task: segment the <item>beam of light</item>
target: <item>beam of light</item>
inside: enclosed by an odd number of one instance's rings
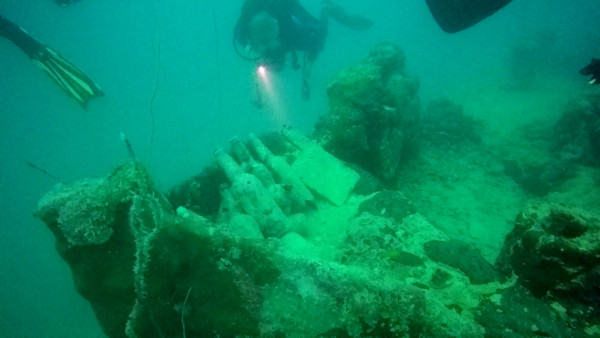
[[[256,69],[256,74],[258,83],[262,86],[267,95],[272,96],[273,94],[272,81],[267,70],[266,66],[262,65],[259,65]]]
[[[265,66],[263,65],[259,65],[257,68],[257,73],[261,78],[264,81],[268,80],[267,79],[267,70]]]
[[[275,89],[276,85],[274,83],[276,79],[273,79],[272,74],[265,65],[259,65],[256,69],[256,80],[258,85],[257,90],[259,90],[262,98],[267,106],[270,107],[271,117],[278,126],[283,126],[286,122],[287,118],[284,110],[281,104],[278,90]]]

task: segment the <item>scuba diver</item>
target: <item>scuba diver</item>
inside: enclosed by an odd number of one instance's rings
[[[591,74],[591,78],[588,83],[592,85],[596,85],[600,84],[599,79],[600,81],[600,59],[592,58],[591,62],[586,66],[580,70],[580,74],[586,76],[590,76]]]
[[[5,37],[26,53],[28,57],[32,59],[34,63],[50,76],[67,94],[73,98],[85,109],[88,101],[92,98],[103,95],[101,89],[84,73],[69,61],[63,57],[57,52],[41,43],[32,37],[21,27],[1,16],[0,17],[0,36]]]
[[[356,15],[349,15],[339,6],[335,4],[330,0],[324,0],[322,9],[319,18],[314,17],[301,6],[298,0],[245,0],[241,10],[241,14],[234,28],[234,46],[236,51],[242,58],[258,62],[258,69],[265,69],[278,70],[284,67],[287,53],[291,54],[293,67],[298,70],[301,66],[298,61],[297,51],[304,52],[302,71],[302,96],[305,100],[310,97],[309,80],[312,64],[323,47],[327,36],[328,19],[332,18],[343,25],[356,30],[366,30],[373,24],[369,19]],[[513,0],[425,0],[435,20],[444,31],[451,33],[458,32],[474,25],[497,11]],[[260,95],[257,84],[257,98],[260,103]]]
[[[357,15],[349,15],[340,7],[329,0],[325,0],[319,18],[313,16],[296,0],[246,0],[242,7],[240,16],[234,28],[234,46],[238,54],[245,59],[256,61],[260,69],[279,70],[285,66],[287,53],[291,54],[293,68],[298,69],[302,66],[302,96],[305,100],[310,98],[310,92],[309,81],[312,64],[323,48],[327,36],[328,20],[332,18],[344,26],[357,30],[365,30],[372,26],[372,21]],[[300,67],[297,53],[299,51],[303,52],[303,63]],[[258,100],[260,103],[260,95],[257,89]]]

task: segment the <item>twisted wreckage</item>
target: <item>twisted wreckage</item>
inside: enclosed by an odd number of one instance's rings
[[[583,328],[598,322],[599,252],[580,248],[579,244],[596,240],[600,226],[594,218],[568,208],[544,205],[521,213],[495,266],[487,262],[475,247],[451,238],[428,222],[401,192],[387,188],[399,163],[389,164],[390,142],[402,142],[405,149],[411,138],[400,129],[414,122],[416,82],[405,74],[400,50],[392,45],[382,45],[352,73],[362,87],[355,87],[358,96],[349,96],[321,126],[317,142],[287,128],[280,134],[250,135],[247,140],[232,139],[230,148],[215,150],[216,163],[164,195],[154,189],[146,167],[135,161],[124,162],[104,178],[90,179],[55,188],[41,200],[36,214],[56,236],[56,250],[71,267],[77,291],[90,302],[105,333],[110,337],[287,336],[293,337],[420,336],[499,336],[511,331],[516,336],[584,336]],[[340,120],[361,138],[353,149],[337,149],[349,164],[321,148],[336,143],[343,134],[335,122]],[[365,168],[351,158],[359,153],[361,160],[378,141],[386,144],[376,150],[371,167]],[[359,91],[383,93],[383,103]],[[389,127],[385,133],[373,133],[369,128],[381,129],[380,122]],[[380,113],[397,122],[391,125],[386,120],[372,117]],[[546,306],[548,294],[552,294],[552,307]],[[370,121],[361,126],[359,121],[365,117]],[[338,118],[348,111],[352,118]],[[362,96],[362,102],[348,102]],[[394,111],[403,117],[389,117]],[[336,95],[334,85],[329,95]]]

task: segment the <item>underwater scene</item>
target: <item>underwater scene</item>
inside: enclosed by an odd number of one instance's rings
[[[0,0],[0,337],[600,337],[600,85],[600,3],[596,0],[274,0],[204,1],[179,0]]]

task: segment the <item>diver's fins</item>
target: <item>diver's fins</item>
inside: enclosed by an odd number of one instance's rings
[[[100,88],[84,73],[74,65],[55,51],[44,45],[43,50],[33,59],[34,63],[47,73],[65,92],[79,102],[80,105],[85,109],[88,101],[92,98],[105,95]]]
[[[43,70],[70,96],[76,100],[85,109],[88,101],[92,98],[103,95],[101,89],[84,73],[69,61],[63,57],[57,52],[36,40],[32,37],[23,29],[17,25],[0,16],[0,35],[10,40],[23,51]]]
[[[442,29],[446,32],[451,33],[458,32],[474,25],[480,21],[491,15],[512,1],[513,0],[425,0],[434,18]]]
[[[357,15],[352,15],[347,13],[343,8],[329,0],[325,0],[324,2],[325,8],[324,6],[323,12],[334,19],[339,23],[344,26],[356,30],[367,30],[373,25],[373,21],[367,18]]]

